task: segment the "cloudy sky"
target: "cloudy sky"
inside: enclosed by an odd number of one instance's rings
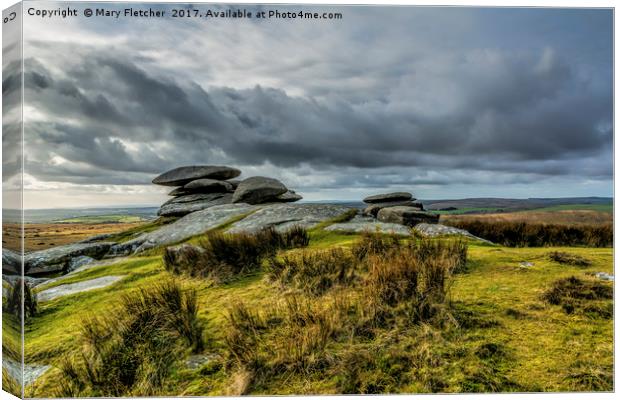
[[[335,8],[291,6],[287,9],[342,12],[342,21],[194,19],[25,18],[25,81],[26,207],[34,208],[161,204],[168,189],[149,184],[153,177],[169,168],[191,164],[231,165],[241,169],[244,177],[263,175],[276,177],[308,199],[359,199],[368,194],[393,190],[410,190],[419,198],[611,196],[612,192],[612,12],[604,10],[354,7]],[[283,6],[264,6],[268,9],[288,10]],[[80,13],[87,5],[74,5]]]

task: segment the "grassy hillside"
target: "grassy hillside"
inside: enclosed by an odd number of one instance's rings
[[[369,316],[365,282],[369,282],[369,269],[355,270],[352,277],[332,286],[319,282],[325,289],[318,294],[305,291],[302,286],[275,279],[268,264],[219,283],[207,278],[172,275],[162,263],[163,249],[80,272],[61,282],[54,282],[38,289],[110,275],[124,275],[124,279],[108,287],[63,297],[41,304],[39,315],[29,320],[26,329],[26,363],[54,365],[29,389],[27,395],[49,397],[58,395],[59,383],[67,379],[60,369],[66,360],[78,360],[85,317],[95,315],[117,318],[120,298],[141,288],[152,288],[169,278],[174,278],[187,290],[196,290],[197,316],[204,329],[204,348],[194,355],[189,347],[180,347],[179,356],[154,394],[170,395],[388,393],[613,390],[613,325],[610,313],[611,300],[592,297],[573,302],[559,296],[555,305],[544,298],[562,278],[578,277],[576,292],[612,287],[610,283],[596,280],[591,274],[598,272],[613,273],[613,257],[611,248],[512,248],[468,242],[466,269],[449,275],[446,285],[448,296],[433,317],[413,322],[405,306],[410,300],[404,299],[392,308],[384,319]],[[280,250],[278,259],[341,248],[347,255],[360,239],[360,235],[330,233],[319,228],[310,231],[310,243],[307,249]],[[579,256],[589,261],[587,266],[562,264],[549,257],[552,250]],[[237,332],[236,340],[256,340],[248,349],[256,349],[255,354],[235,353],[230,334]],[[145,394],[147,389],[136,387],[130,394]],[[84,387],[82,395],[97,394]],[[291,317],[303,315],[303,319],[292,322]]]

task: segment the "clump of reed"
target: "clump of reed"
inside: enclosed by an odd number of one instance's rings
[[[531,247],[564,246],[611,247],[613,243],[613,224],[579,225],[565,225],[527,222],[497,221],[463,220],[447,220],[446,224],[466,230],[475,235],[502,245],[512,247]]]
[[[204,347],[203,326],[198,317],[197,294],[192,290],[185,289],[174,281],[167,281],[148,289],[143,289],[123,295],[119,305],[104,315],[91,317],[83,321],[80,338],[82,347],[78,354],[65,360],[60,366],[62,377],[59,383],[58,395],[62,397],[93,396],[117,397],[122,396],[145,396],[158,394],[174,365],[187,351],[200,352]]]
[[[600,282],[580,279],[574,276],[555,281],[551,287],[543,293],[542,300],[550,304],[561,306],[566,314],[571,314],[579,311],[591,315],[605,318],[610,317],[613,313],[613,306],[605,300],[613,300],[613,286]]]
[[[170,247],[166,249],[163,258],[165,268],[172,273],[211,278],[217,280],[224,281],[240,274],[251,272],[260,268],[263,259],[273,257],[280,250],[307,246],[309,242],[309,235],[303,227],[295,226],[289,230],[282,233],[271,227],[252,233],[244,233],[228,234],[220,232],[211,232],[200,242],[200,246],[185,245],[180,247]]]
[[[591,261],[581,256],[564,252],[554,251],[547,254],[548,258],[552,261],[562,264],[578,266],[582,267],[586,267],[592,265]]]
[[[313,295],[321,295],[333,287],[340,285],[347,285],[355,279],[356,262],[350,253],[341,248],[332,248],[327,250],[313,251],[306,251],[299,253],[285,256],[280,259],[274,258],[269,261],[267,268],[267,275],[270,280],[279,282],[283,286],[291,286]]]

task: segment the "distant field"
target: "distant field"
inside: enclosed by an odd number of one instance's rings
[[[99,234],[114,233],[128,230],[137,227],[143,222],[85,223],[87,222],[71,223],[24,224],[25,236],[25,247],[26,251],[42,250],[53,247],[76,242]],[[3,224],[3,247],[14,250],[19,250],[19,224]]]
[[[569,205],[561,205],[539,208],[531,211],[557,211],[580,210],[589,210],[608,213],[613,213],[613,204],[573,204]]]
[[[613,216],[611,212],[585,209],[577,210],[573,209],[567,210],[560,209],[556,210],[545,210],[538,209],[534,210],[522,211],[503,213],[490,213],[450,215],[446,214],[442,215],[440,221],[452,220],[463,221],[470,220],[493,221],[520,222],[528,222],[571,225],[572,224],[607,224],[613,222]]]
[[[494,213],[503,212],[504,210],[500,208],[494,207],[473,207],[469,208],[459,208],[455,210],[431,210],[435,213],[442,215],[454,215],[467,214],[490,213]]]
[[[109,223],[131,223],[142,222],[146,220],[145,218],[138,216],[124,215],[121,214],[117,215],[107,215],[87,216],[83,216],[64,219],[55,221],[55,222],[60,223],[92,224]]]
[[[562,211],[581,210],[588,210],[609,213],[613,213],[613,204],[576,204],[556,205],[552,206],[523,209],[506,209],[499,207],[464,207],[453,210],[431,210],[434,212],[443,215],[481,214],[497,213],[528,212]]]

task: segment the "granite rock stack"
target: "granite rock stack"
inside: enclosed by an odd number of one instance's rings
[[[182,216],[214,206],[218,205],[236,203],[259,204],[269,203],[292,202],[302,199],[300,195],[289,189],[281,182],[273,178],[254,176],[241,181],[236,179],[241,173],[240,169],[224,166],[186,166],[173,169],[162,174],[153,179],[152,183],[159,185],[175,187],[169,194],[172,198],[161,206],[158,212],[159,216]]]
[[[438,223],[439,219],[439,215],[433,214],[425,211],[421,202],[417,202],[411,193],[405,192],[395,192],[391,193],[380,194],[367,197],[363,200],[367,205],[363,212],[365,215],[377,218],[379,221],[387,223],[395,223],[412,227],[420,223]]]

